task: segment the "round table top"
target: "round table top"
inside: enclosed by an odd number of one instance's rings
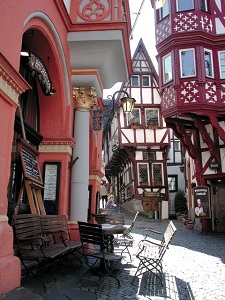
[[[104,234],[111,235],[116,234],[120,234],[124,233],[127,229],[127,227],[121,224],[102,224],[101,223]]]

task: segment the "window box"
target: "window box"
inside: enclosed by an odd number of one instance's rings
[[[148,186],[148,182],[140,182],[139,185],[142,186]]]
[[[130,125],[131,129],[138,129],[142,127],[142,125],[138,122],[134,123],[131,123]]]

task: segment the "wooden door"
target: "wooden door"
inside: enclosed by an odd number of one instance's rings
[[[214,193],[213,202],[213,213],[215,224],[215,231],[218,232],[225,232],[225,186],[217,186],[216,188],[216,192]]]

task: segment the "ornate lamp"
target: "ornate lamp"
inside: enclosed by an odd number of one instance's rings
[[[115,113],[115,106],[116,108],[115,101],[115,95],[119,93],[123,93],[127,96],[120,99],[122,108],[125,113],[132,112],[136,101],[133,97],[132,99],[127,92],[122,90],[120,90],[115,92],[111,97],[111,95],[106,98],[113,100],[105,107],[105,109],[104,110],[100,109],[97,107],[93,107],[92,112],[92,116],[93,128],[94,132],[102,129],[103,122],[104,123],[108,122],[109,119],[112,119]]]

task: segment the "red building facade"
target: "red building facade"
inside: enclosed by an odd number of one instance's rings
[[[211,208],[210,229],[214,231],[225,231],[224,191],[225,187],[224,174],[225,170],[224,157],[224,88],[225,80],[224,69],[225,41],[224,37],[225,31],[224,14],[225,4],[223,0],[216,1],[198,0],[166,0],[162,8],[155,10],[156,44],[158,55],[162,113],[168,127],[172,128],[186,150],[186,173],[189,207],[193,214],[193,202],[192,187],[197,186],[209,186],[211,191],[210,202]],[[155,7],[155,1],[152,1],[152,6]]]
[[[0,36],[1,40],[0,53],[0,118],[1,122],[0,135],[0,173],[1,177],[0,214],[0,295],[20,285],[20,260],[14,255],[11,222],[12,214],[28,212],[34,213],[63,214],[67,215],[71,225],[75,227],[77,220],[88,220],[95,211],[102,176],[103,178],[101,149],[102,131],[94,131],[92,125],[92,109],[94,104],[103,109],[102,94],[103,88],[110,88],[118,81],[125,81],[131,71],[130,50],[129,46],[130,22],[128,1],[95,1],[98,5],[85,1],[25,1],[21,3],[11,0],[1,3],[0,17],[1,21]],[[34,187],[42,194],[44,206],[40,208],[33,202],[27,192]],[[33,155],[36,168],[28,167],[21,157],[21,147],[25,152]],[[20,50],[27,50],[27,56],[22,55]]]

